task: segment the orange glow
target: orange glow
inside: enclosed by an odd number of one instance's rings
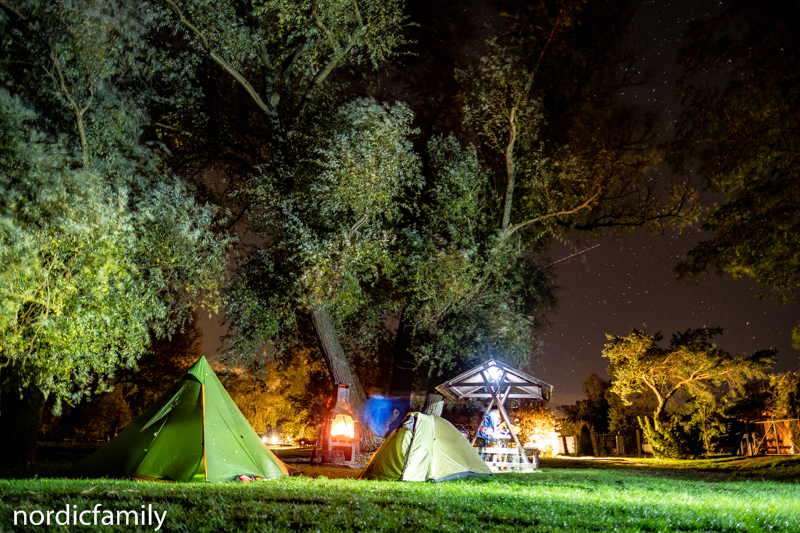
[[[526,447],[537,447],[540,451],[540,457],[548,458],[549,457],[554,457],[559,452],[559,435],[554,431],[540,431],[530,437],[524,445]]]
[[[354,424],[352,418],[346,415],[338,414],[334,419],[330,432],[331,436],[342,436],[352,438],[354,438]]]

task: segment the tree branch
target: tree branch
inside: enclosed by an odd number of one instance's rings
[[[602,190],[602,186],[598,185],[595,193],[579,205],[571,209],[546,214],[514,225],[505,230],[502,235],[503,240],[505,240],[518,230],[526,226],[554,217],[573,214],[587,207],[595,200]]]
[[[515,184],[515,178],[513,154],[517,135],[516,120],[516,107],[513,107],[508,117],[509,127],[509,140],[504,153],[507,178],[501,231],[506,231],[510,223],[511,210],[513,201],[513,195]]]
[[[165,0],[172,8],[175,13],[179,18],[179,21],[196,35],[211,58],[244,87],[244,88],[262,111],[269,113],[269,109],[258,94],[255,89],[244,76],[240,73],[226,60],[213,51],[206,36],[201,31],[185,18],[182,12],[173,0]]]
[[[321,85],[332,71],[353,47],[361,36],[366,32],[367,28],[363,21],[357,2],[353,1],[353,5],[358,23],[358,26],[355,31],[350,37],[346,45],[333,55],[324,68],[317,73],[307,87],[296,110],[300,111],[315,89]]]

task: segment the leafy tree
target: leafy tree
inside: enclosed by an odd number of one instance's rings
[[[751,355],[734,357],[710,342],[712,338],[722,333],[722,328],[710,328],[691,329],[673,335],[667,348],[660,347],[657,343],[663,339],[660,333],[649,335],[634,328],[628,337],[606,335],[610,343],[605,345],[602,356],[609,359],[608,371],[614,378],[611,390],[624,399],[633,393],[653,392],[658,402],[653,416],[660,418],[664,413],[667,402],[679,392],[684,392],[692,396],[706,396],[723,385],[734,391],[750,379],[763,377],[765,369],[774,364],[775,349],[758,351]]]
[[[769,387],[772,398],[772,411],[771,415],[773,419],[781,418],[786,419],[800,419],[800,373],[796,372],[787,372],[782,374],[770,375]],[[800,443],[800,424],[796,423],[791,426],[793,442]]]
[[[800,163],[797,147],[800,143],[800,129],[796,110],[800,101],[799,40],[793,28],[800,22],[795,7],[781,1],[752,2],[732,0],[718,16],[692,24],[686,36],[686,43],[679,55],[679,64],[685,72],[678,86],[685,107],[677,126],[676,140],[671,147],[673,160],[678,168],[696,168],[703,180],[704,190],[721,195],[722,201],[706,216],[702,228],[711,236],[696,245],[676,270],[682,277],[693,277],[709,271],[754,278],[763,289],[760,297],[770,296],[780,303],[796,300],[800,267],[800,247],[798,241],[800,190],[797,170]],[[799,348],[800,328],[792,335]]]
[[[415,230],[405,293],[408,305],[403,308],[400,329],[417,363],[435,374],[470,356],[490,353],[513,364],[526,364],[538,344],[531,331],[537,313],[552,301],[546,270],[536,265],[535,252],[564,229],[596,230],[606,227],[627,227],[692,220],[697,213],[693,191],[678,185],[658,195],[643,171],[656,160],[653,144],[654,119],[615,104],[617,93],[627,85],[641,82],[645,77],[636,70],[627,30],[637,2],[600,2],[593,4],[566,1],[557,3],[535,2],[508,15],[510,28],[488,42],[488,52],[477,64],[456,72],[463,89],[465,124],[477,138],[477,147],[462,149],[453,138],[434,137],[428,144],[430,188],[425,191],[425,209]],[[399,359],[408,368],[410,361]]]
[[[31,460],[35,451],[35,437],[44,400],[51,396],[57,414],[63,401],[72,404],[105,390],[116,369],[133,367],[155,337],[168,335],[185,320],[198,299],[212,301],[223,270],[225,241],[212,232],[213,211],[194,202],[182,182],[159,169],[159,159],[142,138],[142,129],[149,121],[140,92],[131,89],[147,79],[145,69],[135,67],[146,53],[147,12],[116,1],[93,3],[77,1],[51,5],[38,2],[0,2],[0,29],[4,51],[0,74],[6,88],[0,90],[0,277],[0,361],[3,410],[0,425],[18,439],[4,439],[3,461]]]
[[[401,1],[354,0],[342,2],[271,1],[252,3],[165,0],[158,5],[168,26],[185,38],[166,52],[178,60],[186,43],[204,61],[194,72],[203,77],[204,100],[190,100],[200,105],[187,114],[184,107],[168,109],[170,120],[160,132],[180,152],[175,159],[186,174],[212,170],[221,177],[218,188],[234,191],[238,201],[230,212],[231,224],[246,220],[262,245],[240,260],[229,296],[234,361],[251,359],[268,340],[290,345],[303,327],[296,322],[310,320],[334,381],[351,385],[353,403],[359,408],[366,395],[342,347],[341,330],[354,313],[365,310],[362,286],[369,286],[384,266],[385,250],[392,237],[381,224],[397,214],[403,187],[414,187],[416,163],[407,144],[410,113],[404,106],[383,106],[363,99],[337,108],[338,85],[331,83],[335,73],[344,67],[375,66],[395,53],[395,48],[404,42],[400,31],[404,22]],[[218,98],[227,103],[230,81],[247,97],[235,113],[219,114]]]
[[[414,364],[420,365],[435,376],[456,366],[498,357],[515,366],[524,366],[539,345],[531,331],[535,321],[534,314],[552,300],[545,271],[537,267],[531,255],[519,249],[520,243],[497,239],[496,203],[491,190],[487,172],[481,167],[475,148],[462,149],[456,138],[436,136],[428,143],[429,167],[435,182],[426,190],[426,200],[420,215],[404,234],[399,286],[404,296],[403,323],[410,331],[409,351],[414,357]]]
[[[566,421],[579,433],[584,427],[588,429],[591,448],[591,453],[595,456],[603,455],[595,435],[608,432],[609,414],[609,404],[606,398],[611,383],[592,372],[584,382],[583,387],[586,399],[578,401],[573,405],[559,407],[564,413]]]
[[[309,181],[304,187],[281,193],[281,184],[263,175],[252,194],[269,210],[262,223],[281,241],[249,257],[241,263],[230,298],[232,319],[238,354],[254,353],[266,339],[292,340],[297,321],[310,318],[318,341],[323,349],[333,382],[350,384],[352,404],[359,410],[367,397],[343,350],[338,331],[346,320],[360,313],[358,322],[366,326],[384,319],[384,308],[380,304],[370,309],[368,289],[396,267],[391,251],[395,235],[391,226],[402,216],[406,192],[419,187],[418,162],[409,142],[411,113],[404,105],[387,106],[365,98],[341,107],[330,123],[331,129],[313,159],[297,169],[297,178]]]
[[[693,191],[677,183],[659,194],[645,170],[655,162],[654,118],[616,103],[617,96],[623,87],[644,82],[647,76],[635,64],[636,53],[629,36],[631,19],[639,2],[587,2],[566,0],[559,2],[535,2],[509,16],[511,28],[488,43],[489,50],[477,67],[459,72],[459,78],[466,85],[465,116],[479,138],[481,155],[491,172],[493,187],[500,201],[499,235],[506,240],[521,232],[531,241],[557,226],[590,231],[606,227],[628,228],[692,220],[698,214]]]
[[[697,397],[709,401],[716,394],[729,394],[739,389],[750,379],[763,377],[765,369],[774,364],[775,350],[763,350],[750,355],[732,356],[709,342],[712,338],[722,333],[722,328],[699,328],[672,335],[668,348],[663,348],[657,344],[663,338],[660,333],[649,335],[635,329],[626,337],[607,335],[609,342],[603,350],[603,356],[609,359],[608,371],[614,378],[611,390],[627,402],[631,394],[651,392],[655,397],[657,403],[651,419],[640,419],[640,423],[656,453],[672,456],[685,456],[690,443],[683,433],[681,414],[673,416],[671,425],[665,427],[667,402],[680,393],[686,395],[689,399]]]
[[[263,366],[256,374],[242,368],[223,368],[223,382],[231,396],[256,432],[265,433],[270,430],[280,433],[293,440],[316,438],[320,420],[323,415],[324,407],[329,397],[323,391],[327,392],[329,388],[320,385],[329,381],[324,361],[314,358],[310,350],[294,351],[286,364],[279,366],[273,363]]]
[[[710,455],[716,451],[716,444],[713,439],[725,434],[727,425],[727,411],[728,403],[725,398],[719,399],[714,397],[708,398],[696,397],[689,400],[684,407],[684,411],[690,414],[690,418],[684,426],[690,430],[697,429],[705,454]]]

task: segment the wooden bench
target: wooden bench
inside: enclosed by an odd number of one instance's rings
[[[518,448],[494,447],[476,447],[476,450],[492,472],[533,472],[539,468],[539,448],[524,448],[527,454],[530,462],[525,464],[520,456]]]

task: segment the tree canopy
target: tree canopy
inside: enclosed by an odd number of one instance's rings
[[[739,388],[749,379],[763,377],[764,371],[774,363],[775,350],[762,350],[749,355],[732,356],[709,341],[722,333],[722,328],[700,328],[674,334],[666,348],[657,345],[663,338],[661,334],[650,335],[635,329],[626,337],[607,335],[609,342],[603,350],[603,356],[609,359],[608,373],[614,377],[611,390],[625,400],[630,394],[651,392],[656,396],[657,404],[654,416],[659,420],[664,413],[667,402],[680,392],[693,396],[709,396],[715,388],[724,386],[731,390]]]
[[[105,387],[104,380],[118,368],[132,367],[149,346],[152,338],[171,334],[181,324],[198,299],[216,299],[224,265],[225,240],[212,232],[213,209],[197,204],[182,182],[161,169],[158,156],[142,137],[149,120],[140,90],[148,82],[145,39],[149,13],[122,2],[74,2],[54,5],[21,1],[0,3],[0,29],[6,54],[0,63],[0,77],[6,87],[0,89],[0,283],[0,363],[3,389],[18,394],[32,386],[56,400],[56,411],[63,400],[73,403]]]
[[[796,111],[800,103],[800,38],[794,29],[800,21],[795,6],[780,1],[752,2],[732,0],[719,15],[691,26],[678,60],[685,73],[678,86],[685,108],[677,125],[676,141],[671,146],[673,160],[679,168],[698,169],[706,191],[721,195],[722,200],[708,215],[701,227],[711,235],[689,251],[687,259],[676,268],[680,276],[694,276],[710,271],[754,278],[763,289],[762,297],[770,296],[782,303],[796,299],[800,272],[799,219],[800,203],[799,168],[800,122]]]

